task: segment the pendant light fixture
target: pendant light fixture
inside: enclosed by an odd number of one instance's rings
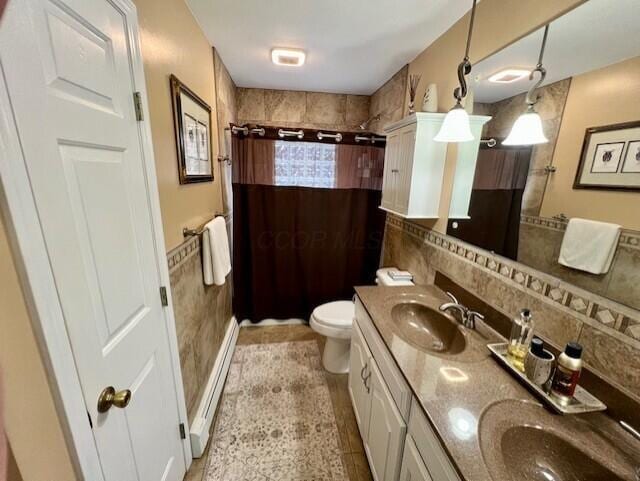
[[[541,48],[537,65],[530,73],[529,78],[532,81],[536,72],[540,74],[540,78],[536,83],[532,85],[526,96],[527,109],[514,123],[510,132],[506,139],[502,143],[505,145],[530,145],[546,143],[549,142],[543,131],[540,115],[536,112],[534,106],[541,97],[535,92],[545,79],[546,75],[546,69],[542,66],[542,62],[549,29],[548,23],[545,27],[543,37]]]
[[[461,103],[462,99],[467,95],[468,90],[465,76],[471,72],[472,66],[469,59],[469,53],[475,15],[476,4],[476,0],[473,0],[468,34],[464,58],[458,66],[457,71],[459,86],[455,88],[453,93],[456,103],[452,109],[448,112],[438,133],[434,138],[435,141],[442,142],[463,142],[470,141],[474,139],[470,129],[469,117]]]

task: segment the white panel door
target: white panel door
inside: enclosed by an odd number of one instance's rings
[[[0,56],[35,201],[87,409],[93,423],[93,433],[105,481],[178,481],[184,477],[185,461],[179,431],[179,408],[174,379],[180,380],[180,373],[173,370],[169,345],[170,338],[159,295],[159,271],[141,137],[132,100],[133,89],[132,40],[126,23],[131,21],[118,0],[13,0],[3,21]],[[98,395],[108,386],[131,391],[131,400],[126,408],[111,407],[106,413],[97,412]]]
[[[409,201],[411,193],[411,180],[414,156],[416,133],[416,123],[404,128],[400,131],[400,152],[398,158],[398,164],[396,178],[396,188],[397,192],[394,210],[403,214],[407,214],[409,209]]]
[[[391,133],[387,138],[385,150],[385,154],[383,178],[382,195],[381,206],[387,209],[394,210],[396,202],[396,183],[399,146],[400,137],[398,133]]]
[[[363,441],[366,443],[369,420],[370,400],[370,389],[368,386],[370,371],[370,365],[373,361],[367,348],[366,343],[359,328],[354,324],[351,341],[349,380],[348,387],[355,415]]]
[[[365,445],[374,481],[396,481],[399,476],[402,452],[406,431],[406,425],[396,406],[390,393],[375,362],[371,361],[371,377],[370,381],[371,397],[370,417],[367,440]]]
[[[433,481],[426,466],[425,465],[418,451],[414,441],[410,435],[407,435],[404,447],[404,451],[401,468],[400,481]]]

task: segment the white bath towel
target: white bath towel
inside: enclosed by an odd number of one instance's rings
[[[225,217],[219,216],[206,224],[203,234],[202,243],[202,252],[204,283],[207,285],[224,285],[226,276],[231,270],[231,265],[229,244],[227,234]]]
[[[615,224],[599,222],[580,218],[571,218],[564,235],[558,262],[565,266],[595,274],[604,274],[608,272],[614,257],[620,235],[621,226]]]

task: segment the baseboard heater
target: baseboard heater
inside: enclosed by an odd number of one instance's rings
[[[204,452],[209,438],[209,434],[211,426],[227,375],[239,331],[239,324],[233,316],[227,328],[224,338],[201,400],[190,428],[190,440],[193,458],[200,458]]]

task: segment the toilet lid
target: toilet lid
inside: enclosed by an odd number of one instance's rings
[[[315,319],[320,323],[337,327],[342,327],[347,328],[352,326],[354,315],[355,317],[355,304],[351,301],[334,301],[319,306],[315,308],[312,314]]]

